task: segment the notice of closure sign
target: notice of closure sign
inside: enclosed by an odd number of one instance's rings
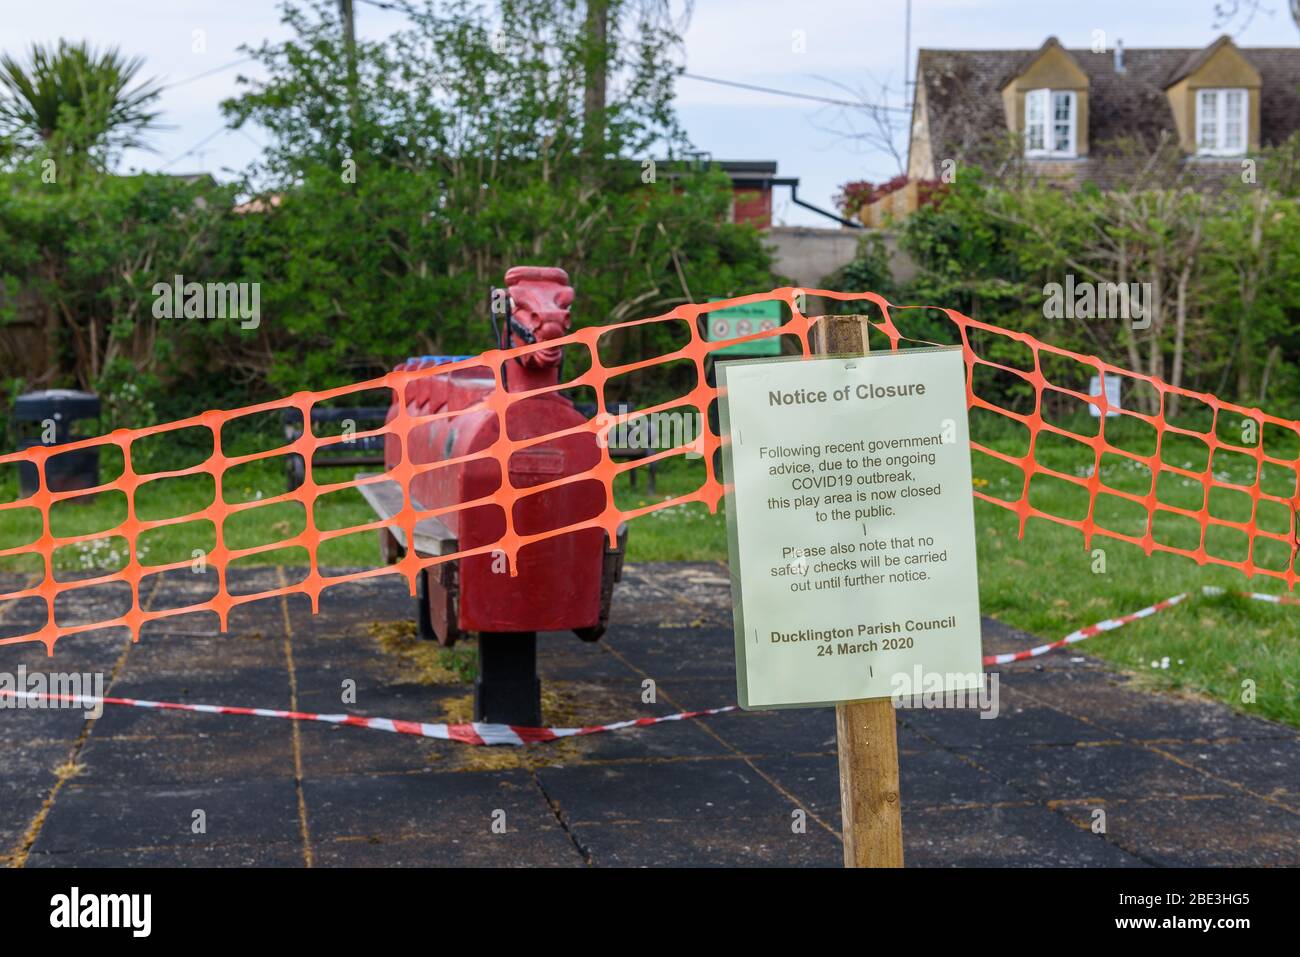
[[[719,364],[727,505],[740,705],[746,708],[811,706],[863,699],[977,688],[982,682],[979,604],[964,361],[960,347],[883,352],[859,357],[733,361]]]

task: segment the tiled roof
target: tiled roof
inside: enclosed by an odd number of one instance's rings
[[[990,132],[1000,135],[1007,130],[1001,90],[1037,57],[1040,50],[920,50],[917,67],[925,92],[933,157],[978,163],[980,148],[987,145]],[[1104,156],[1108,142],[1136,136],[1148,147],[1156,145],[1163,132],[1174,133],[1175,121],[1165,88],[1195,70],[1222,43],[1222,39],[1206,49],[1124,49],[1124,73],[1116,73],[1114,52],[1095,53],[1088,49],[1066,50],[1089,78],[1089,140],[1091,157]],[[1261,144],[1267,146],[1282,142],[1300,127],[1300,47],[1283,48],[1237,48],[1261,75]]]

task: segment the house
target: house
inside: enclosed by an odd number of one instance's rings
[[[815,212],[827,219],[849,228],[856,228],[858,224],[850,222],[835,214],[799,198],[798,193],[799,178],[795,177],[782,177],[777,175],[777,162],[767,160],[718,160],[712,161],[731,181],[733,195],[729,218],[731,222],[748,223],[763,231],[772,228],[773,187],[790,187],[790,199],[794,204]]]
[[[715,163],[731,179],[733,196],[729,221],[740,223],[750,223],[759,229],[769,229],[772,219],[772,192],[778,164],[774,161],[732,161],[722,160]]]
[[[1241,172],[1243,159],[1265,147],[1283,142],[1300,128],[1300,48],[1240,48],[1225,34],[1204,49],[1126,49],[1118,42],[1113,50],[1067,49],[1053,36],[1036,50],[921,50],[918,57],[908,159],[908,180],[934,180],[965,163],[1000,169],[1013,161],[1031,176],[1075,188],[1089,181],[1107,189],[1119,183],[1163,143],[1177,150],[1184,170],[1208,182]]]
[[[799,178],[778,175],[778,162],[770,160],[713,160],[705,153],[695,154],[695,162],[712,164],[730,179],[732,198],[727,218],[730,222],[750,224],[762,232],[771,252],[774,272],[796,286],[819,287],[825,277],[853,261],[857,254],[861,225],[800,198],[798,194]],[[789,201],[828,220],[826,227],[773,225],[773,190],[777,187],[789,188]],[[827,302],[822,305],[814,305],[814,310],[832,311],[835,304]],[[904,268],[911,269],[910,260]]]

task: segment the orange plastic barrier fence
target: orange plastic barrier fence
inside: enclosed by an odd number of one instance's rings
[[[600,413],[607,413],[606,386],[613,378],[683,360],[695,364],[695,387],[682,396],[636,411],[639,417],[675,409],[694,409],[705,423],[718,391],[706,383],[705,360],[713,351],[740,343],[775,337],[792,338],[803,355],[811,355],[809,338],[815,319],[800,312],[805,295],[864,304],[874,329],[892,349],[936,343],[903,335],[894,321],[906,310],[923,309],[947,324],[966,354],[968,404],[1025,427],[1028,449],[1017,455],[973,441],[973,449],[1020,471],[1018,494],[1008,499],[976,489],[975,497],[1017,514],[1021,535],[1030,517],[1079,529],[1087,546],[1097,534],[1124,541],[1151,552],[1160,551],[1296,584],[1299,454],[1276,457],[1265,452],[1265,429],[1278,430],[1300,447],[1300,423],[1238,406],[1042,342],[1026,334],[979,322],[952,310],[894,306],[875,294],[781,288],[772,292],[679,307],[664,315],[615,325],[582,328],[561,339],[486,353],[466,361],[413,371],[397,371],[366,382],[134,430],[117,430],[106,436],[0,456],[0,469],[31,462],[41,475],[36,494],[0,504],[0,530],[23,510],[39,512],[42,532],[33,541],[0,549],[0,557],[38,554],[45,568],[37,580],[0,594],[0,619],[9,605],[36,601],[44,606],[43,623],[0,643],[42,642],[51,654],[58,638],[103,628],[126,627],[136,639],[145,622],[202,612],[215,613],[224,632],[235,606],[288,594],[305,594],[316,612],[323,589],[394,572],[404,575],[413,591],[418,570],[473,554],[502,550],[513,568],[517,552],[533,541],[586,528],[600,528],[613,540],[620,523],[662,509],[698,501],[715,512],[724,492],[714,457],[721,440],[707,425],[695,450],[703,452],[704,481],[694,491],[626,510],[615,505],[614,482],[621,473],[688,451],[687,445],[661,450],[641,459],[616,463],[606,449],[592,470],[523,489],[511,486],[506,465],[515,451],[573,433],[607,433],[610,416],[598,416],[584,425],[524,440],[512,440],[503,427],[495,445],[472,455],[423,465],[411,462],[409,437],[412,430],[463,411],[416,416],[407,411],[406,388],[416,381],[473,367],[487,367],[498,384],[486,401],[502,424],[509,405],[532,395],[587,385],[594,391]],[[309,425],[313,406],[365,390],[387,388],[403,399],[397,416],[381,428],[352,437],[396,435],[403,451],[400,463],[378,478],[319,484],[309,464],[305,482],[292,492],[248,502],[224,502],[225,473],[255,460],[296,453],[310,464],[314,451],[348,440],[346,436],[316,436],[308,426],[298,440],[247,455],[226,455],[222,449],[223,427],[244,417],[296,408]],[[391,519],[337,529],[318,529],[313,506],[319,496],[370,482],[397,480],[406,491],[417,474],[478,458],[493,458],[501,464],[502,483],[490,496],[427,511],[413,509],[408,493],[404,509]],[[503,509],[507,529],[497,542],[439,557],[420,557],[411,549],[395,565],[328,575],[318,566],[318,546],[332,539],[392,526],[404,529],[409,541],[418,520],[491,503]],[[141,601],[153,577],[193,563],[143,564],[139,552],[140,537],[156,529],[204,520],[213,523],[217,544],[203,558],[217,575],[216,594],[193,604],[154,610]],[[519,499],[559,486],[594,479],[606,487],[605,510],[589,520],[531,535],[515,531],[513,506]],[[530,392],[506,392],[501,385],[504,360],[558,344],[590,355],[590,368],[558,385]],[[47,487],[44,464],[50,457],[97,446],[116,446],[121,450],[122,472],[115,480],[91,489],[55,492]],[[304,579],[287,586],[249,593],[231,593],[227,576],[231,561],[296,546],[303,548],[309,564]],[[156,520],[140,520],[136,506],[137,491],[150,482],[206,473],[213,477],[214,500],[202,510]],[[224,521],[242,512],[285,502],[301,503],[307,519],[302,533],[248,549],[228,547]],[[197,465],[172,471],[138,472],[131,461],[134,442],[187,429],[208,430],[212,437],[212,455]],[[101,492],[121,492],[126,501],[126,518],[116,527],[82,535],[53,535],[50,512],[57,503]],[[717,309],[777,299],[790,306],[791,320],[775,329],[722,341],[706,341],[698,318]],[[602,364],[599,345],[606,336],[654,323],[681,323],[690,339],[673,351],[618,365]],[[125,563],[122,569],[82,579],[56,576],[55,550],[112,537],[125,540]],[[111,582],[129,586],[129,607],[120,613],[76,623],[58,620],[60,598]],[[1033,484],[1038,475],[1071,484],[1087,493],[1087,514],[1071,518],[1034,506]],[[1082,475],[1056,471],[1037,460],[1036,447],[1050,434],[1090,447],[1094,465]],[[1146,511],[1146,533],[1137,536],[1106,527],[1095,515],[1100,496],[1113,496]],[[1158,414],[1109,407],[1104,386],[1106,377],[1119,377],[1133,387],[1143,382],[1159,396]],[[1150,490],[1142,495],[1111,488],[1101,480],[1105,456],[1117,456],[1151,472]],[[1050,401],[1072,401],[1099,410],[1096,435],[1079,434],[1043,418]],[[1022,413],[998,405],[979,394],[987,373],[1032,392],[1032,410]],[[1142,421],[1154,431],[1154,451],[1142,454],[1108,441],[1109,422]],[[1156,498],[1162,473],[1201,486],[1205,494],[1200,509],[1180,508]],[[1212,409],[1212,423],[1206,432],[1173,425],[1166,414],[1174,394]],[[1154,525],[1161,514],[1176,515],[1199,526],[1199,544],[1192,549],[1160,541]],[[1216,488],[1243,494],[1251,501],[1250,519],[1237,522],[1211,515],[1210,498]],[[1254,483],[1243,485],[1215,477],[1215,457],[1223,452],[1245,456],[1254,462]],[[1206,445],[1206,467],[1164,461],[1161,448],[1178,436]],[[1237,531],[1246,541],[1245,553],[1234,559],[1207,552],[1207,536],[1216,526]],[[1254,445],[1231,443],[1217,434],[1224,415],[1257,424],[1260,438]],[[1072,366],[1072,382],[1086,374],[1103,377],[1100,396],[1062,385],[1049,367]],[[1016,365],[988,357],[997,342],[1026,351],[1033,359]],[[1290,494],[1262,489],[1265,467],[1277,469]],[[1261,528],[1260,508],[1267,503],[1286,519]],[[1271,561],[1257,553],[1273,542]]]

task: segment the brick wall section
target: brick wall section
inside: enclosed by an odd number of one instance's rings
[[[772,208],[771,191],[738,186],[734,189],[733,202],[733,221],[737,223],[750,223],[760,229],[766,229],[771,226]]]

